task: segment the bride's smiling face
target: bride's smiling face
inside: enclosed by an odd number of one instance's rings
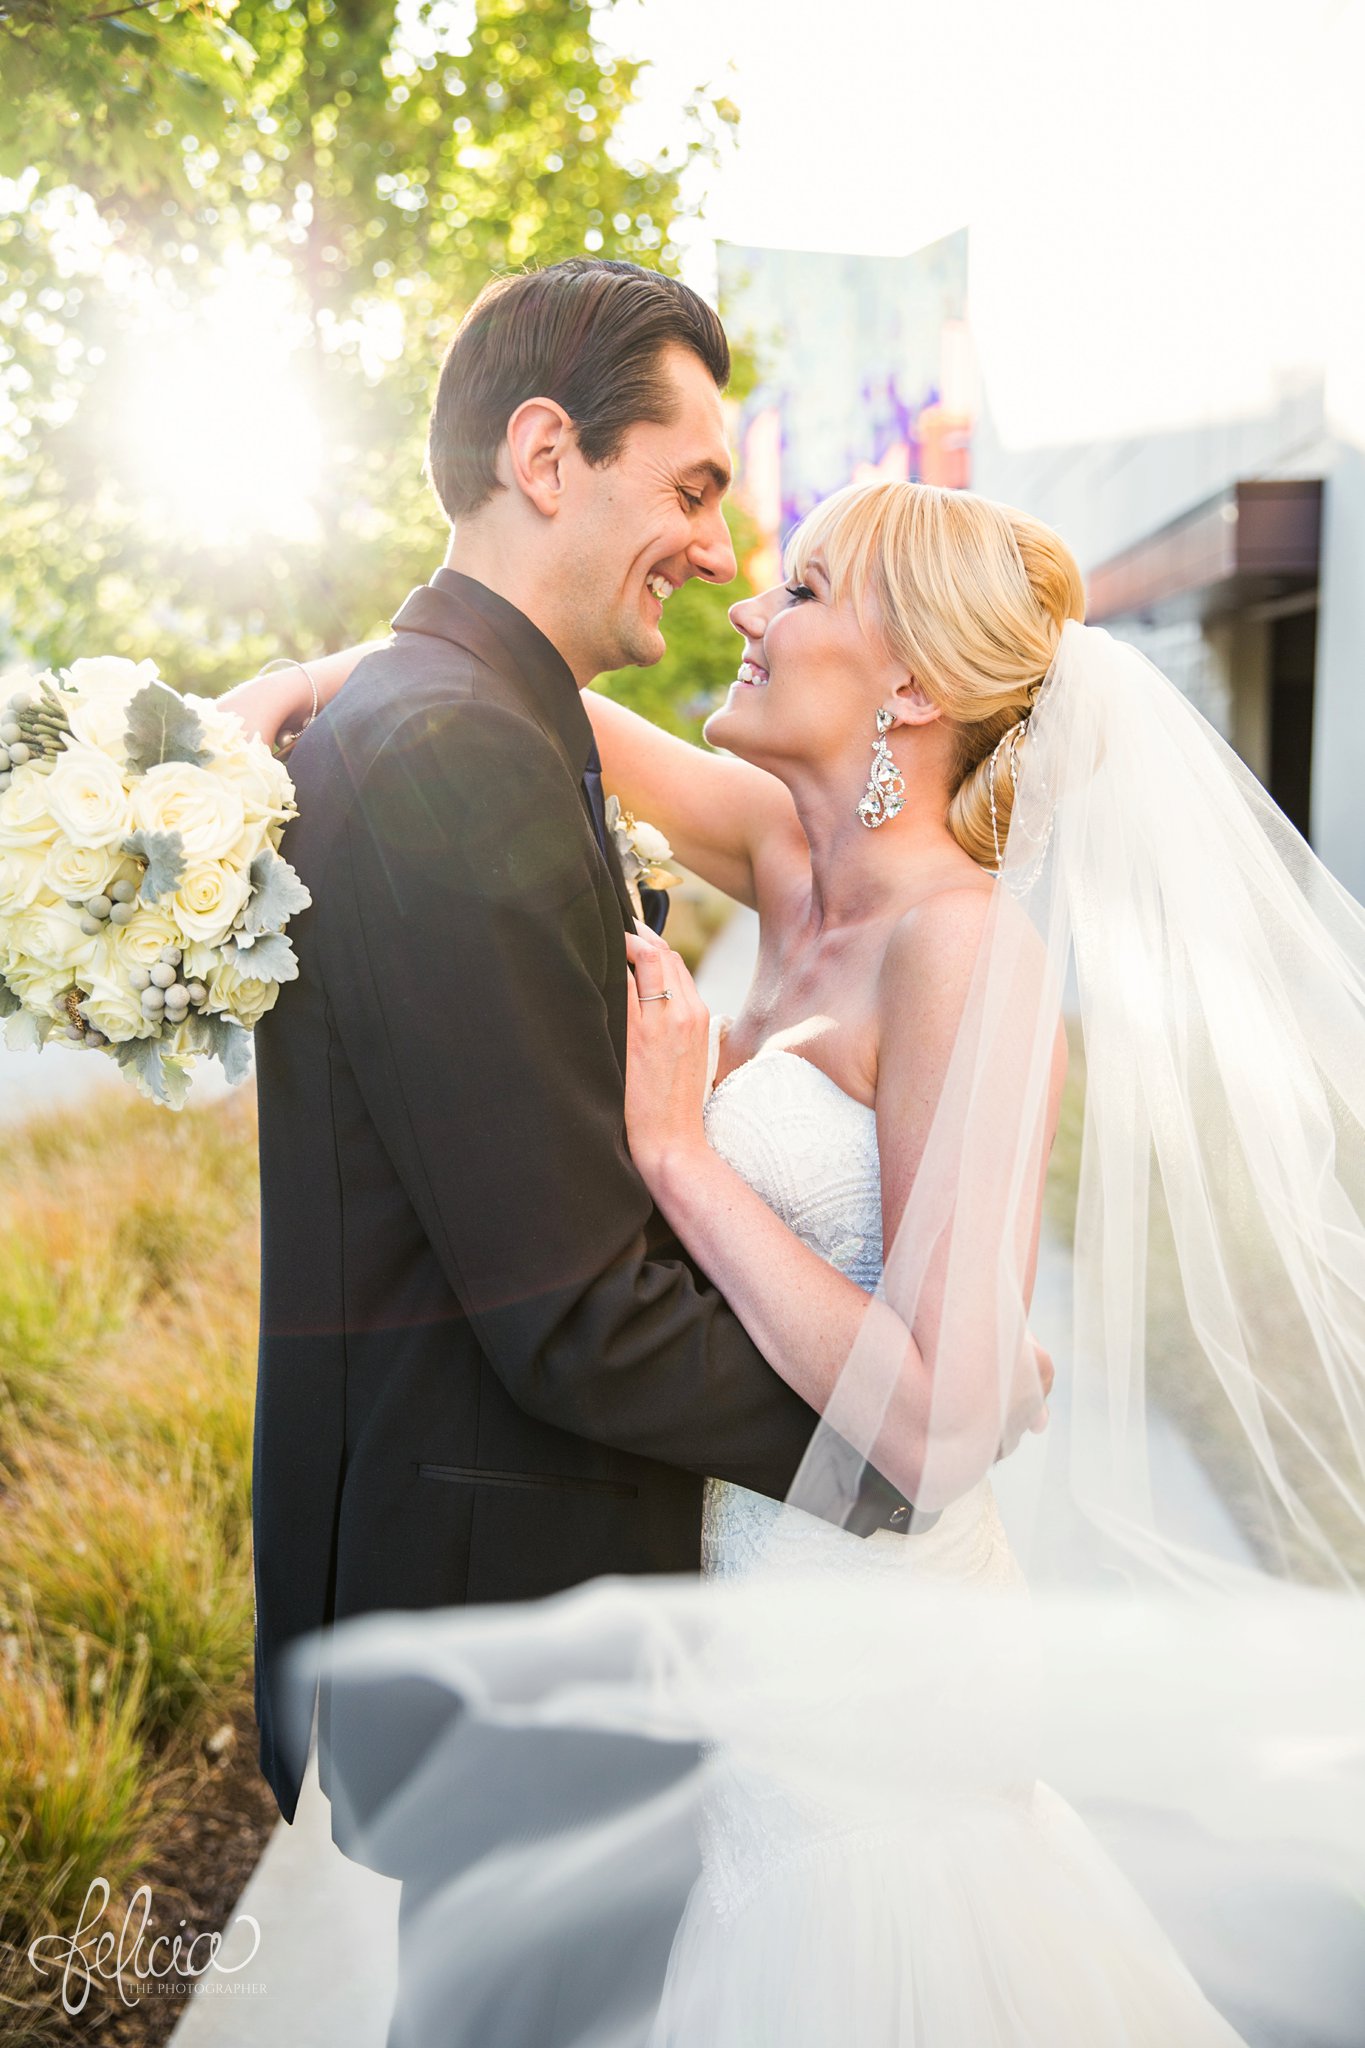
[[[864,776],[878,705],[891,702],[907,676],[878,636],[875,606],[865,599],[861,622],[849,597],[835,599],[826,565],[817,551],[806,560],[799,576],[732,607],[728,616],[744,643],[737,677],[723,706],[708,719],[704,736],[712,744],[779,775],[790,769],[820,764],[839,774],[855,755]]]

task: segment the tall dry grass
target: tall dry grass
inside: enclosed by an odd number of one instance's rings
[[[9,1130],[0,1164],[0,2036],[37,2042],[48,2038],[52,1995],[42,1996],[25,1951],[35,1934],[71,1926],[92,1877],[104,1876],[116,1897],[129,1887],[157,1845],[159,1819],[199,1749],[249,1698],[252,1622],[249,1536],[251,1427],[257,1304],[257,1194],[253,1105],[240,1098],[172,1117],[131,1097]]]

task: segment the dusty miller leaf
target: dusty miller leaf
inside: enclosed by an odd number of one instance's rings
[[[239,1025],[230,1023],[224,1026],[223,1044],[219,1056],[228,1084],[235,1085],[248,1078],[252,1069],[252,1046],[251,1033]]]
[[[6,1018],[15,1014],[22,1008],[20,1001],[2,977],[0,977],[0,1018]]]
[[[145,1097],[157,1104],[175,1110],[182,1108],[188,1093],[189,1077],[184,1066],[177,1059],[165,1057],[160,1041],[150,1038],[125,1041],[112,1048],[113,1056],[125,1074]]]
[[[166,1106],[173,1110],[180,1110],[187,1100],[190,1087],[190,1074],[182,1059],[167,1056],[163,1061],[162,1076],[166,1089]]]
[[[220,1015],[199,1015],[192,1040],[196,1049],[218,1058],[229,1085],[235,1085],[249,1076],[252,1064],[251,1034],[244,1028]]]
[[[233,945],[228,950],[233,965],[241,975],[266,983],[282,983],[299,978],[297,958],[287,937],[278,933],[269,933],[257,939],[249,948]]]
[[[205,767],[212,757],[200,718],[169,685],[155,681],[141,690],[129,701],[126,744],[129,766],[140,773],[166,762],[182,762],[195,767]]]
[[[123,843],[123,852],[148,863],[140,884],[140,895],[149,905],[174,892],[183,876],[185,863],[182,837],[178,832],[158,833],[139,830]]]
[[[282,931],[291,916],[309,907],[312,901],[310,893],[288,861],[267,847],[251,862],[250,877],[253,892],[248,902],[243,927],[246,934],[253,938]]]

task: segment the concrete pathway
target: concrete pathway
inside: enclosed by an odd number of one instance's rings
[[[175,2048],[346,2048],[383,2048],[397,1983],[397,1920],[399,1885],[346,1859],[330,1840],[330,1807],[318,1785],[315,1761],[309,1767],[293,1825],[280,1821],[227,1926],[217,1968],[203,1976],[171,2038]]]
[[[396,1980],[397,1885],[349,1863],[331,1843],[326,1805],[311,1769],[293,1829],[280,1824],[236,1910],[260,1923],[259,1949],[240,1979],[259,1990],[226,1996],[233,1979],[209,1980],[188,2006],[172,2039],[177,2048],[382,2048]],[[1339,1903],[1312,1895],[1270,1899],[1255,1893],[1222,1901],[1225,1941],[1206,1971],[1206,1988],[1255,2048],[1363,2048],[1350,2015],[1365,2012],[1365,1970],[1357,1921]],[[1063,1455],[1070,1341],[1070,1261],[1065,1248],[1048,1241],[1042,1251],[1033,1320],[1036,1333],[1052,1351],[1059,1370],[1052,1425],[1042,1438],[1029,1438],[995,1477],[1003,1515],[1021,1538],[1053,1489],[1046,1484],[1047,1460]],[[1227,1557],[1246,1557],[1244,1541],[1197,1458],[1175,1426],[1159,1417],[1154,1435],[1155,1484],[1180,1504],[1188,1535]],[[738,1013],[752,972],[757,920],[741,909],[713,943],[698,980],[713,1015]],[[1178,1924],[1187,1910],[1168,1872],[1169,1842],[1163,1863],[1143,1886],[1156,1909]],[[236,1921],[221,1954],[227,1966],[248,1955],[253,1937],[249,1923]],[[1140,1874],[1141,1846],[1114,1839],[1126,1865]],[[1242,2008],[1254,1988],[1258,2019],[1249,2020]]]

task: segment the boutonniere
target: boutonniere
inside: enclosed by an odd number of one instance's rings
[[[640,886],[666,890],[675,886],[681,877],[662,864],[674,858],[666,837],[654,827],[623,810],[617,797],[611,794],[604,803],[606,824],[619,856],[629,895],[637,916],[641,916]]]

